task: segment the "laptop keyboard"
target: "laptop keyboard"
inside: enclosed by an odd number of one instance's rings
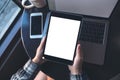
[[[92,21],[83,21],[83,23],[81,27],[80,40],[85,41],[96,43],[98,43],[102,44],[104,40],[105,24],[106,23]]]

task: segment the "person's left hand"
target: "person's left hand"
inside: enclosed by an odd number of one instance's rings
[[[36,51],[36,55],[35,56],[32,60],[34,63],[41,64],[44,62],[43,54],[43,50],[45,43],[45,41],[46,37],[42,37],[44,38],[41,40],[41,42]]]
[[[76,75],[82,74],[82,65],[83,59],[83,55],[82,51],[81,46],[82,45],[78,44],[76,49],[76,53],[73,65],[68,65],[69,71],[70,69],[71,74]]]

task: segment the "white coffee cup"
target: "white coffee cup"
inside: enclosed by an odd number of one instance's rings
[[[33,7],[41,8],[45,6],[46,4],[46,0],[22,0],[22,4],[24,8],[29,9]],[[29,1],[30,3],[30,5],[25,5],[26,1]]]

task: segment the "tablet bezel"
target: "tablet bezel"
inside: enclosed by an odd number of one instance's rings
[[[76,49],[79,36],[81,24],[82,24],[82,16],[69,13],[61,12],[56,11],[52,11],[48,13],[49,17],[48,26],[46,35],[46,39],[45,46],[43,52],[44,53],[45,53],[45,49],[48,35],[49,28],[50,24],[51,16],[63,18],[75,20],[79,20],[81,22],[80,25],[78,34],[77,38],[77,42],[76,42],[74,54],[72,62],[71,60],[69,60],[57,57],[52,56],[45,54],[44,55],[45,59],[47,59],[47,60],[59,63],[72,65],[74,60]]]

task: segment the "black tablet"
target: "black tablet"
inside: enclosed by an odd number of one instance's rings
[[[50,13],[49,23],[47,31],[47,36],[45,46],[44,53],[44,57],[49,60],[65,64],[70,64],[70,66],[73,62],[76,50],[77,43],[78,39],[79,31],[80,31],[81,21],[82,17],[80,16],[78,16],[71,14],[60,12],[50,12],[49,15]]]

